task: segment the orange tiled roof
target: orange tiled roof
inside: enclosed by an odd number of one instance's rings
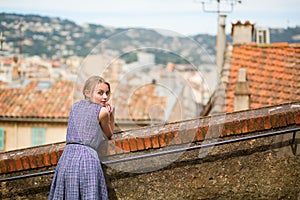
[[[8,83],[4,82],[3,83],[0,79],[0,88],[4,88],[8,86]]]
[[[72,82],[61,80],[53,82],[50,88],[39,90],[36,89],[39,83],[37,80],[33,80],[24,88],[0,88],[0,118],[36,118],[67,119],[69,115],[69,111],[73,102],[73,95],[74,83]],[[111,101],[116,108],[116,120],[132,120],[136,121],[140,120],[144,120],[148,121],[153,120],[164,120],[164,113],[159,108],[165,108],[166,104],[166,97],[158,96],[155,91],[155,85],[149,84],[144,87],[132,89],[129,85],[118,85],[118,90],[114,92]]]
[[[73,83],[64,80],[54,81],[49,89],[43,89],[37,90],[37,88],[39,81],[32,81],[24,88],[12,88],[0,89],[0,117],[5,118],[63,118],[67,118],[69,114],[69,110],[73,99]]]
[[[289,102],[300,101],[300,44],[296,44],[278,43],[280,44],[265,45],[247,44],[239,46],[234,46],[232,53],[231,66],[228,82],[226,89],[226,105],[225,112],[232,112],[234,109],[234,95],[238,74],[239,68],[246,68],[247,72],[247,78],[251,94],[250,99],[250,109],[280,104]]]
[[[156,85],[154,84],[150,84],[136,90],[131,97],[131,100],[129,106],[130,115],[135,119],[140,119],[149,120],[150,118],[153,120],[164,120],[164,113],[163,111],[166,106],[166,97],[162,97],[158,96],[155,92],[155,89]]]
[[[144,120],[148,121],[153,120],[164,120],[164,112],[162,112],[166,106],[166,98],[168,98],[164,96],[160,96],[155,92],[156,84],[149,84],[142,87],[135,88],[128,85],[123,85],[119,84],[114,94],[113,90],[112,101],[113,104],[116,108],[116,119],[119,120],[134,120],[132,121]]]

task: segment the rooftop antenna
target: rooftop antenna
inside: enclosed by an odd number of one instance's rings
[[[240,0],[195,0],[195,2],[199,3],[199,1],[202,5],[202,8],[204,12],[215,13],[219,13],[217,14],[224,13],[230,13],[232,12],[235,5],[237,4],[241,4],[242,1]],[[221,6],[225,7],[221,9]]]
[[[223,64],[225,48],[226,48],[226,34],[225,29],[226,21],[226,17],[225,13],[230,13],[234,10],[233,9],[236,4],[239,4],[243,1],[239,0],[195,0],[195,2],[199,3],[199,1],[202,5],[202,8],[204,12],[213,13],[217,13],[218,15],[217,24],[218,22],[218,32],[216,38],[216,64],[219,70],[220,70]]]

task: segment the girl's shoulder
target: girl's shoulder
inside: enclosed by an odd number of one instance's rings
[[[104,117],[109,115],[109,112],[106,107],[104,107],[100,106],[100,111],[99,115],[105,116]]]

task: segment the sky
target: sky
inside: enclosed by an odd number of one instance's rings
[[[218,9],[217,0],[0,0],[0,12],[23,14],[37,14],[42,16],[57,17],[70,20],[79,24],[90,23],[102,25],[107,27],[122,28],[144,28],[159,29],[166,32],[185,35],[208,34],[217,34],[217,11]],[[256,25],[256,27],[283,28],[300,26],[300,0],[244,0],[240,3],[234,0],[220,0],[219,10],[227,15],[226,22],[226,32],[230,34],[231,28],[231,24],[239,21],[244,22],[248,20]],[[233,7],[230,6],[231,1],[235,3]],[[202,2],[205,2],[204,8]]]

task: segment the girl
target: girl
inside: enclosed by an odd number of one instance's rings
[[[110,84],[105,81],[101,76],[91,76],[85,83],[83,90],[83,94],[85,99],[73,104],[70,113],[68,124],[66,140],[66,146],[56,168],[51,187],[48,199],[68,199],[72,200],[81,199],[108,199],[106,184],[101,164],[96,151],[100,143],[105,137],[109,139],[112,138],[114,126],[114,116],[113,107],[107,103],[110,97]]]

